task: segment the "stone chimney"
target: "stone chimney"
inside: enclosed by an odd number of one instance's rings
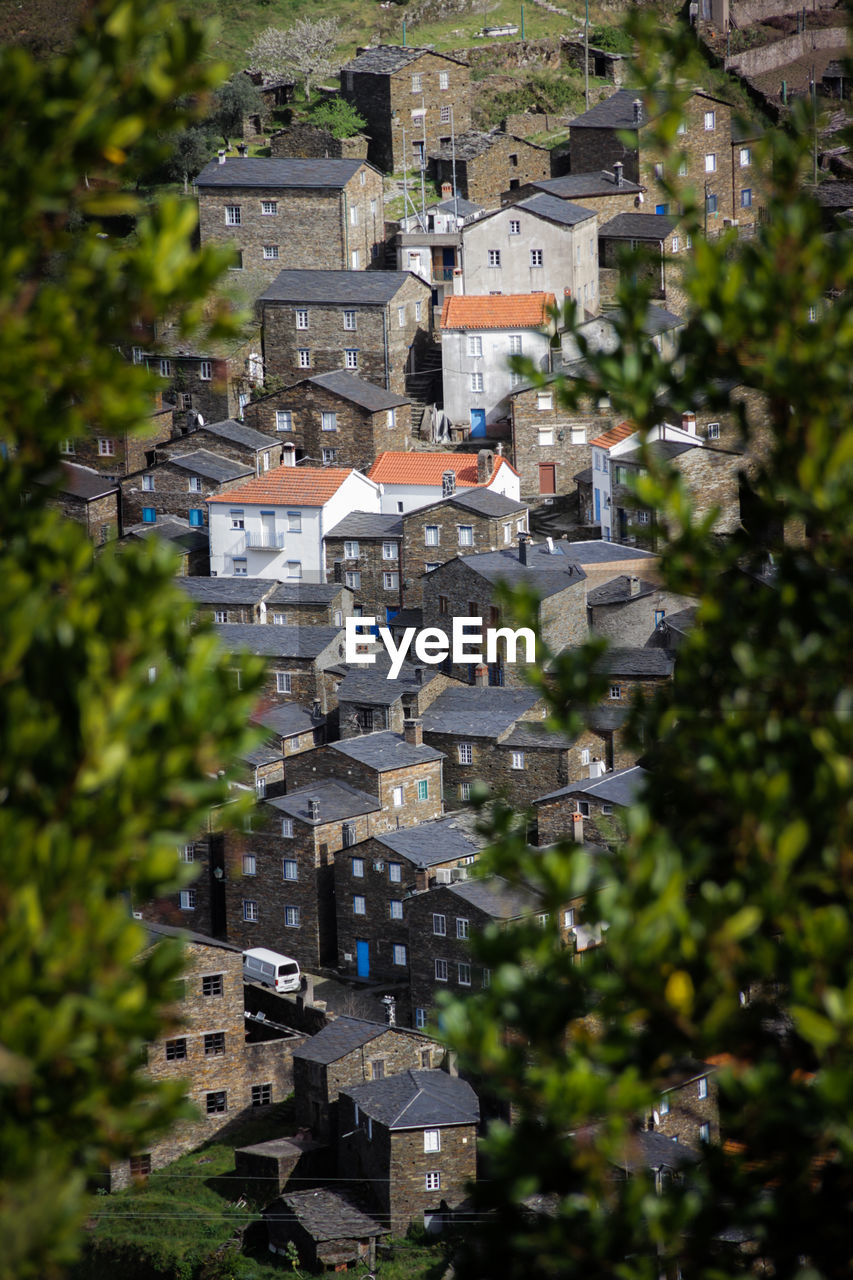
[[[315,798],[308,798],[309,819],[315,821],[319,820],[320,814],[320,804],[319,799]]]
[[[387,995],[382,998],[382,1002],[385,1006],[385,1015],[387,1027],[396,1027],[396,1000],[392,995]]]
[[[615,161],[613,168],[615,185],[620,188],[623,184],[623,163],[619,161]]]
[[[687,432],[693,435],[696,435],[696,416],[694,412],[690,411],[687,411],[682,414],[682,429]]]
[[[489,682],[488,675],[488,667],[484,664],[479,664],[474,669],[474,685],[477,687],[488,687]]]
[[[421,719],[408,719],[404,721],[404,737],[406,742],[410,745],[415,746],[419,746],[423,744],[423,727]]]
[[[428,890],[429,884],[429,870],[420,868],[415,870],[414,877],[415,889],[420,892]]]
[[[416,684],[421,685],[423,684],[423,680],[424,670],[422,666],[414,666],[414,676]]]
[[[639,125],[643,120],[643,105],[641,99],[638,98],[633,101],[633,123]]]
[[[248,144],[244,142],[237,144],[237,150],[239,158],[247,158],[249,149]]]
[[[632,574],[629,578],[629,594],[633,597],[639,595],[640,591],[640,581],[638,577]]]
[[[573,819],[572,832],[574,842],[581,844],[584,839],[584,820],[583,815],[579,813],[572,814]]]
[[[526,566],[528,562],[527,551],[529,538],[522,532],[518,537],[519,564]]]
[[[491,450],[483,449],[478,452],[477,457],[477,480],[478,484],[486,484],[490,479],[494,469],[495,455]]]
[[[312,704],[311,717],[313,719],[318,719],[322,717],[321,702],[318,700],[314,700]]]
[[[464,292],[463,281],[464,278],[462,269],[457,267],[453,271],[452,283],[453,289],[453,296],[462,296]]]

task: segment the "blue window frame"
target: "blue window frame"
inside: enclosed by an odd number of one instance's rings
[[[156,509],[151,507],[144,507],[142,510],[142,518],[144,523],[156,523]]]
[[[203,509],[189,509],[189,524],[193,527],[200,527],[204,525],[204,514]]]

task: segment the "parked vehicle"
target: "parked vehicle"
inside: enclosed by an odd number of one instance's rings
[[[277,992],[289,992],[299,990],[301,981],[300,969],[296,960],[265,948],[255,948],[243,952],[243,971],[244,981],[254,981],[273,988]]]

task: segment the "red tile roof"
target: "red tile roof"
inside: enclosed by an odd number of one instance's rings
[[[605,449],[608,449],[631,435],[636,431],[636,427],[632,424],[628,422],[623,422],[590,441],[590,445]]]
[[[322,506],[334,495],[351,473],[353,469],[279,466],[243,484],[237,485],[207,499],[208,503],[225,503],[233,505],[235,501],[250,503],[266,503],[296,506]]]
[[[556,305],[555,294],[540,292],[525,294],[488,295],[452,295],[445,298],[441,320],[441,329],[462,329],[542,328],[549,323],[548,309]]]
[[[367,473],[369,479],[379,483],[441,486],[443,474],[448,471],[455,472],[457,487],[477,487],[479,483],[477,476],[477,454],[470,453],[414,452],[393,452],[388,451],[380,454]],[[514,470],[505,458],[496,455],[493,469],[486,484],[490,483],[502,465]]]

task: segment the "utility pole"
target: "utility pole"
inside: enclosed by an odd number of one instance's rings
[[[586,0],[585,19],[584,60],[585,105],[587,111],[589,109],[589,0]]]
[[[817,125],[816,88],[816,75],[814,63],[811,70],[811,83],[813,114],[813,182],[817,185],[818,171]]]

